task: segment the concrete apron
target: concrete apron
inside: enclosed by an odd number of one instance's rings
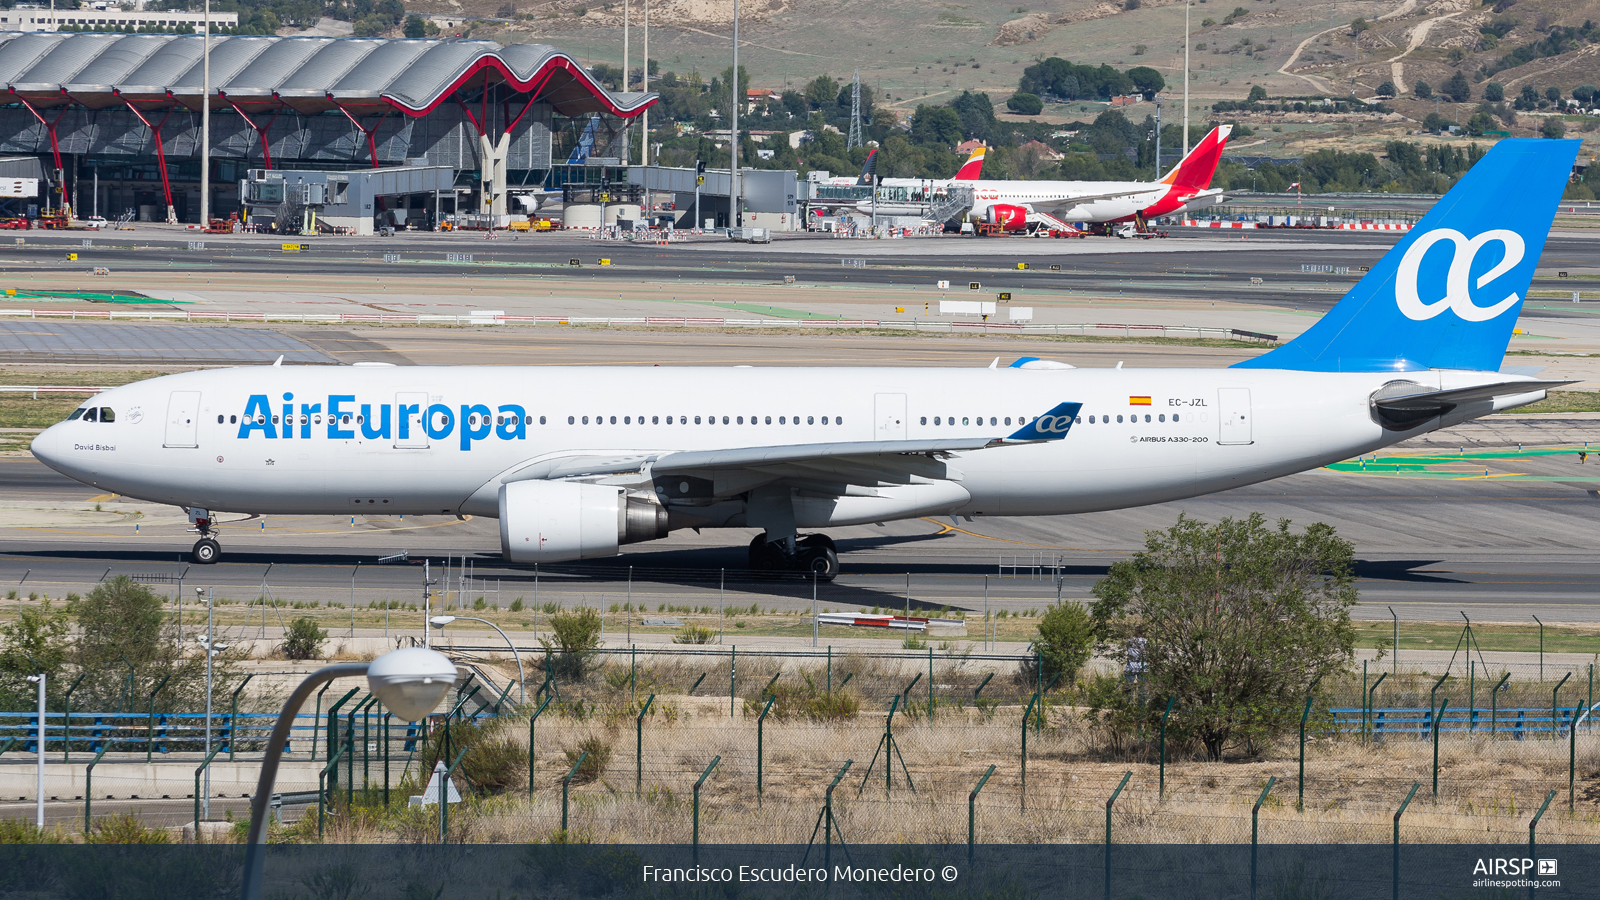
[[[195,790],[195,771],[199,761],[146,763],[103,760],[94,769],[92,783],[94,800],[152,800],[193,798]],[[211,764],[210,792],[213,797],[250,797],[255,791],[260,772],[259,762],[230,762],[220,759]],[[45,798],[54,801],[83,800],[86,762],[61,763],[58,754],[46,757],[45,778]],[[31,758],[24,764],[14,755],[6,764],[0,766],[0,802],[36,800],[37,770],[35,761]],[[314,790],[324,762],[298,762],[285,760],[280,765],[275,787],[278,792]]]

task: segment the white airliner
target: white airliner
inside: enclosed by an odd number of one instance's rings
[[[975,200],[968,216],[971,221],[997,225],[1006,231],[1023,231],[1036,224],[1065,227],[1081,224],[1109,223],[1168,215],[1216,204],[1224,192],[1209,187],[1233,126],[1217,126],[1166,175],[1154,182],[1120,182],[1088,181],[967,179]],[[929,202],[943,199],[953,182],[886,178],[877,192],[876,209],[879,215],[914,214]],[[872,200],[858,202],[858,211],[868,211]]]
[[[1040,360],[1020,360],[1006,368],[764,368],[271,366],[212,370],[159,377],[104,392],[40,435],[31,449],[46,465],[99,489],[187,508],[200,537],[192,552],[197,563],[218,560],[217,511],[317,515],[473,515],[499,517],[503,558],[516,564],[610,556],[624,543],[657,539],[680,527],[760,529],[750,546],[752,565],[835,575],[838,559],[822,529],[931,515],[992,516],[1058,515],[1159,503],[1231,488],[1325,465],[1489,413],[1537,401],[1556,383],[1497,372],[1576,154],[1578,141],[1503,140],[1321,320],[1290,344],[1226,369],[1082,369]]]

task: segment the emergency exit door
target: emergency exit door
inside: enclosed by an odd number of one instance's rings
[[[170,394],[167,414],[164,446],[170,448],[198,448],[198,418],[201,393],[196,391],[175,391]]]
[[[875,394],[875,440],[905,440],[907,432],[906,421],[907,395],[903,394]]]
[[[1250,389],[1244,388],[1220,388],[1218,394],[1219,435],[1218,443],[1224,445],[1243,445],[1253,443]]]

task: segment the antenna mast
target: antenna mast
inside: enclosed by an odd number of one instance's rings
[[[864,146],[861,125],[861,85],[859,73],[859,69],[856,69],[853,77],[852,92],[852,103],[850,128],[847,140],[847,150]]]

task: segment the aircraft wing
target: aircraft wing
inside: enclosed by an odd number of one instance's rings
[[[680,451],[669,450],[581,451],[529,462],[507,472],[494,482],[540,479],[559,480],[631,475],[696,475],[718,483],[718,494],[738,492],[756,484],[787,480],[843,485],[907,484],[919,479],[960,480],[960,474],[945,463],[955,453],[1065,439],[1082,404],[1063,403],[1007,435],[909,440],[831,442]]]

